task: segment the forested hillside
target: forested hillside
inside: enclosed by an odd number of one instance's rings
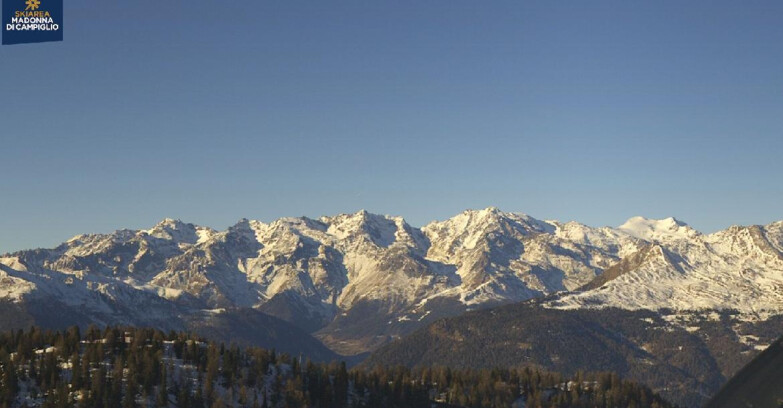
[[[778,408],[783,406],[783,338],[775,342],[748,364],[723,387],[710,401],[704,408],[762,407],[769,407]]]
[[[458,368],[481,368],[531,366],[570,375],[590,366],[589,370],[616,372],[624,378],[643,383],[673,402],[693,408],[699,407],[748,361],[758,352],[756,345],[737,337],[736,331],[759,333],[755,343],[772,343],[779,334],[782,320],[775,318],[762,322],[738,322],[732,311],[694,317],[683,323],[676,322],[674,315],[643,310],[631,311],[616,309],[590,310],[561,310],[538,307],[535,303],[523,303],[468,313],[455,318],[444,319],[376,351],[363,364],[403,365],[408,367],[442,365]]]
[[[519,406],[536,407],[672,407],[643,385],[622,380],[613,373],[579,374],[569,378],[554,373],[530,369],[512,369],[456,370],[440,367],[410,369],[399,367],[381,367],[347,370],[345,363],[314,363],[300,356],[291,356],[257,348],[243,348],[210,342],[185,333],[115,327],[102,330],[92,327],[83,334],[75,327],[65,331],[44,331],[37,329],[0,334],[0,407],[140,407],[429,407],[434,406],[497,407]]]

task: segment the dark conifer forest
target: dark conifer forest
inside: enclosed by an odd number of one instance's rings
[[[102,329],[91,327],[84,332],[75,326],[67,331],[44,331],[37,328],[0,334],[0,407],[42,407],[49,408],[82,407],[204,407],[208,408],[237,407],[457,407],[672,407],[641,384],[622,380],[613,373],[581,373],[569,378],[553,373],[530,368],[508,369],[455,370],[443,367],[425,367],[413,369],[381,366],[349,370],[343,362],[314,363],[301,356],[292,356],[258,348],[241,348],[212,342],[181,332],[166,333],[152,329],[113,327]]]

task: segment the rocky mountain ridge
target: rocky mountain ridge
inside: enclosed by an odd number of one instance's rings
[[[43,302],[54,298],[101,323],[164,322],[184,310],[217,313],[224,309],[249,308],[280,318],[316,335],[332,349],[347,355],[366,352],[438,319],[471,310],[556,294],[545,306],[559,309],[617,307],[629,309],[737,309],[749,318],[760,319],[783,312],[783,221],[765,226],[735,227],[706,236],[673,218],[658,221],[636,217],[617,228],[595,228],[574,222],[541,221],[523,214],[507,213],[491,207],[483,210],[468,210],[449,219],[415,228],[401,218],[361,212],[318,218],[284,218],[268,223],[243,219],[223,232],[167,218],[149,230],[120,230],[110,234],[79,235],[52,249],[28,250],[0,256],[0,300],[13,303]]]

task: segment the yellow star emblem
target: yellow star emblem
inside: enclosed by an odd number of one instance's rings
[[[39,8],[41,3],[40,0],[26,0],[26,6],[27,6],[25,10],[33,10],[33,11]]]

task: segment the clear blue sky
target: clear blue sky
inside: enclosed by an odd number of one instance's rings
[[[542,218],[573,219],[592,225],[618,225],[631,216],[677,217],[706,232],[737,224],[766,223],[783,218],[783,1],[766,1],[406,1],[103,1],[65,0],[65,42],[0,47],[0,81],[3,97],[0,134],[0,252],[54,245],[78,233],[148,227],[167,216],[222,229],[243,217],[269,221],[282,216],[318,215],[366,210],[404,216],[416,226],[469,209],[493,206]]]

